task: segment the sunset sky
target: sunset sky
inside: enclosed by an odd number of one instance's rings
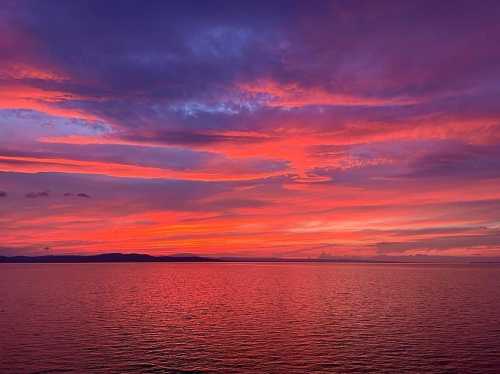
[[[23,255],[67,253],[136,252],[153,254],[194,253],[205,255],[276,256],[288,257],[406,255],[469,255],[500,256],[500,6],[498,1],[198,1],[6,1],[0,7],[0,254]]]

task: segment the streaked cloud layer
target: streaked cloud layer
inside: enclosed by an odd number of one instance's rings
[[[500,255],[500,5],[495,1],[445,1],[439,2],[365,1],[262,2],[6,1],[0,15],[0,254],[87,253],[110,251],[134,251],[161,254],[189,252],[232,255],[314,257],[323,253],[335,256],[412,255]]]

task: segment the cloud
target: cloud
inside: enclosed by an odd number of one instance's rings
[[[234,102],[248,108],[258,108],[262,103],[287,108],[312,105],[327,106],[413,103],[455,94],[491,84],[490,75],[498,73],[499,52],[495,54],[497,38],[483,35],[497,35],[498,27],[494,14],[499,5],[487,2],[473,7],[465,2],[453,7],[443,5],[438,17],[433,14],[429,2],[415,6],[404,3],[388,2],[377,7],[358,4],[324,4],[315,8],[297,4],[284,10],[277,4],[256,3],[253,7],[236,6],[230,2],[222,2],[217,15],[198,3],[195,11],[187,5],[173,4],[139,5],[125,0],[111,17],[106,7],[95,0],[86,5],[53,3],[42,6],[29,2],[10,8],[7,14],[9,29],[20,47],[6,49],[6,64],[10,82],[32,90],[24,100],[26,106],[30,97],[50,108],[100,118],[122,126],[126,117],[130,123],[147,122],[168,107],[185,108],[189,112],[189,106],[208,109],[219,107],[221,102]],[[54,14],[58,15],[60,23],[47,23]],[[33,37],[41,48],[31,49]],[[481,19],[479,28],[473,19]],[[409,35],[405,30],[409,27],[413,32]]]
[[[444,147],[435,151],[418,158],[411,163],[412,172],[408,175],[412,177],[429,178],[496,178],[500,177],[500,145],[451,144],[451,146]]]
[[[264,136],[236,135],[218,134],[187,132],[161,132],[151,132],[147,135],[134,134],[124,137],[124,140],[136,142],[140,143],[161,144],[182,145],[193,146],[209,144],[227,143],[240,144],[249,144],[269,141],[270,139]]]
[[[91,198],[91,196],[85,193],[73,193],[67,192],[63,194],[65,198],[66,197],[70,197],[74,196],[84,198]]]
[[[7,192],[3,191],[0,191],[0,197],[7,197],[8,196]]]
[[[461,250],[465,252],[479,248],[485,250],[489,249],[500,250],[500,232],[496,230],[485,230],[485,233],[481,235],[458,235],[446,236],[402,242],[382,242],[375,245],[380,254],[402,253],[412,251],[432,251]]]
[[[25,195],[26,198],[34,199],[37,198],[42,198],[49,197],[49,191],[42,191],[40,192],[30,192]]]

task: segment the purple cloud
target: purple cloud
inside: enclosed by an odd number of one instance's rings
[[[37,198],[44,198],[49,197],[49,191],[42,191],[40,192],[30,192],[25,195],[26,198],[34,199]]]

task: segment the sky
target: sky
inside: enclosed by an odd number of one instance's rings
[[[333,256],[500,256],[500,3],[496,1],[182,1],[5,1],[0,9],[0,255],[25,255],[67,253],[137,252],[153,254],[192,253],[207,255],[302,257]]]

